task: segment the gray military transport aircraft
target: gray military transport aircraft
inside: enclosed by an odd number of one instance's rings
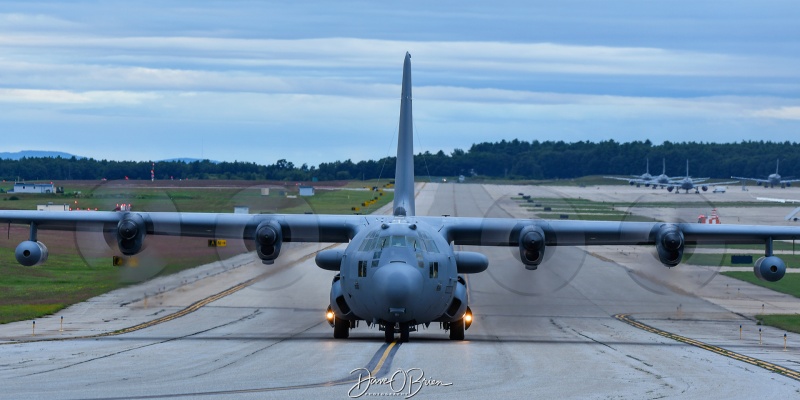
[[[765,179],[761,178],[731,177],[733,179],[748,180],[755,181],[758,186],[764,185],[764,187],[774,188],[775,186],[779,186],[782,188],[790,187],[792,183],[796,182],[800,182],[800,179],[782,179],[781,175],[778,173],[779,167],[779,160],[776,160],[776,169],[775,173],[771,174]]]
[[[710,178],[691,178],[689,175],[689,162],[687,159],[686,164],[686,176],[681,179],[676,179],[666,186],[666,188],[670,193],[675,189],[675,193],[679,193],[682,188],[688,194],[690,190],[694,190],[695,193],[700,193],[700,189],[705,192],[710,187],[738,183],[738,181],[720,182],[708,184],[704,182]]]
[[[662,173],[656,177],[649,174],[649,158],[647,162],[647,172],[639,177],[631,178],[608,176],[604,176],[603,178],[627,181],[631,186],[635,185],[639,187],[644,184],[646,188],[652,186],[653,189],[657,189],[660,185],[662,189],[679,181],[682,178],[671,178],[666,175],[665,170],[665,159],[662,158]],[[695,179],[695,182],[699,182],[702,180]]]
[[[25,267],[43,263],[48,257],[47,247],[37,240],[37,230],[75,231],[103,229],[105,234],[114,238],[119,251],[126,256],[138,254],[149,236],[165,235],[250,240],[263,264],[272,264],[279,256],[284,242],[315,242],[348,243],[344,250],[330,249],[318,252],[315,261],[320,268],[334,272],[327,315],[335,338],[346,338],[360,320],[385,332],[385,341],[392,342],[398,332],[401,341],[408,341],[409,332],[438,321],[452,340],[463,340],[472,320],[464,274],[480,273],[489,267],[488,257],[478,252],[453,250],[456,245],[517,247],[520,261],[527,270],[536,270],[549,246],[616,245],[653,245],[662,264],[668,267],[679,265],[686,244],[760,243],[765,245],[765,255],[755,263],[754,272],[761,280],[776,281],[782,278],[786,269],[785,263],[773,253],[773,240],[791,240],[800,238],[800,228],[787,226],[713,225],[688,223],[584,221],[417,216],[415,212],[412,136],[412,97],[410,54],[404,59],[400,111],[393,215],[251,215],[220,213],[141,212],[117,211],[84,213],[68,212],[0,211],[0,222],[30,225],[30,238],[16,246],[16,260]],[[552,269],[560,267],[556,259],[548,261]],[[498,265],[493,268],[516,268],[510,265]]]

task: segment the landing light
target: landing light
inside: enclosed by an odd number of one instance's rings
[[[473,315],[470,308],[468,306],[467,309],[464,315],[463,319],[464,323],[464,328],[468,330],[470,326],[473,321]]]
[[[330,321],[334,319],[334,313],[332,311],[328,311],[326,314],[326,319]]]

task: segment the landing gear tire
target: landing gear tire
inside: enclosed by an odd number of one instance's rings
[[[410,327],[408,323],[400,323],[400,342],[408,342],[409,340],[409,335]]]
[[[464,340],[465,336],[464,331],[465,333],[465,324],[463,318],[456,321],[450,323],[450,331],[449,335],[451,340]]]
[[[339,339],[345,339],[349,337],[350,321],[338,318],[335,318],[334,323],[334,338]]]
[[[394,341],[394,339],[395,329],[394,324],[387,324],[384,331],[385,335],[385,341],[386,343],[390,343]]]

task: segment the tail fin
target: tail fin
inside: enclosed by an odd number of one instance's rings
[[[689,177],[689,162],[687,158],[686,163],[686,177]]]
[[[662,158],[662,175],[665,175],[665,158]]]
[[[414,189],[413,131],[411,72],[410,54],[406,53],[403,69],[400,115],[395,180],[395,188],[393,210],[393,216],[415,216]]]
[[[646,161],[646,174],[650,175],[649,174],[649,158],[647,158]]]
[[[777,175],[778,174],[779,166],[779,160],[780,159],[776,160],[776,170],[775,174]]]

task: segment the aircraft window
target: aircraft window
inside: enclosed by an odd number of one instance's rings
[[[429,274],[430,278],[438,278],[438,262],[430,262],[429,265]]]
[[[391,236],[391,246],[394,247],[405,247],[406,245],[406,241],[404,236]]]
[[[358,263],[358,277],[366,277],[367,275],[367,266],[368,262],[364,260],[360,260]]]
[[[424,268],[424,262],[423,255],[421,252],[417,252],[416,255],[416,257],[419,268]]]
[[[378,239],[378,242],[379,248],[384,248],[388,246],[389,244],[389,237],[382,237]]]
[[[428,239],[426,240],[425,241],[425,246],[428,252],[437,253],[439,253],[438,247],[436,245],[433,239]]]
[[[376,259],[372,261],[372,267],[378,267],[379,263],[379,261],[380,260]]]
[[[375,244],[375,239],[373,238],[368,238],[363,241],[363,242],[359,250],[360,251],[371,251],[373,248]]]

